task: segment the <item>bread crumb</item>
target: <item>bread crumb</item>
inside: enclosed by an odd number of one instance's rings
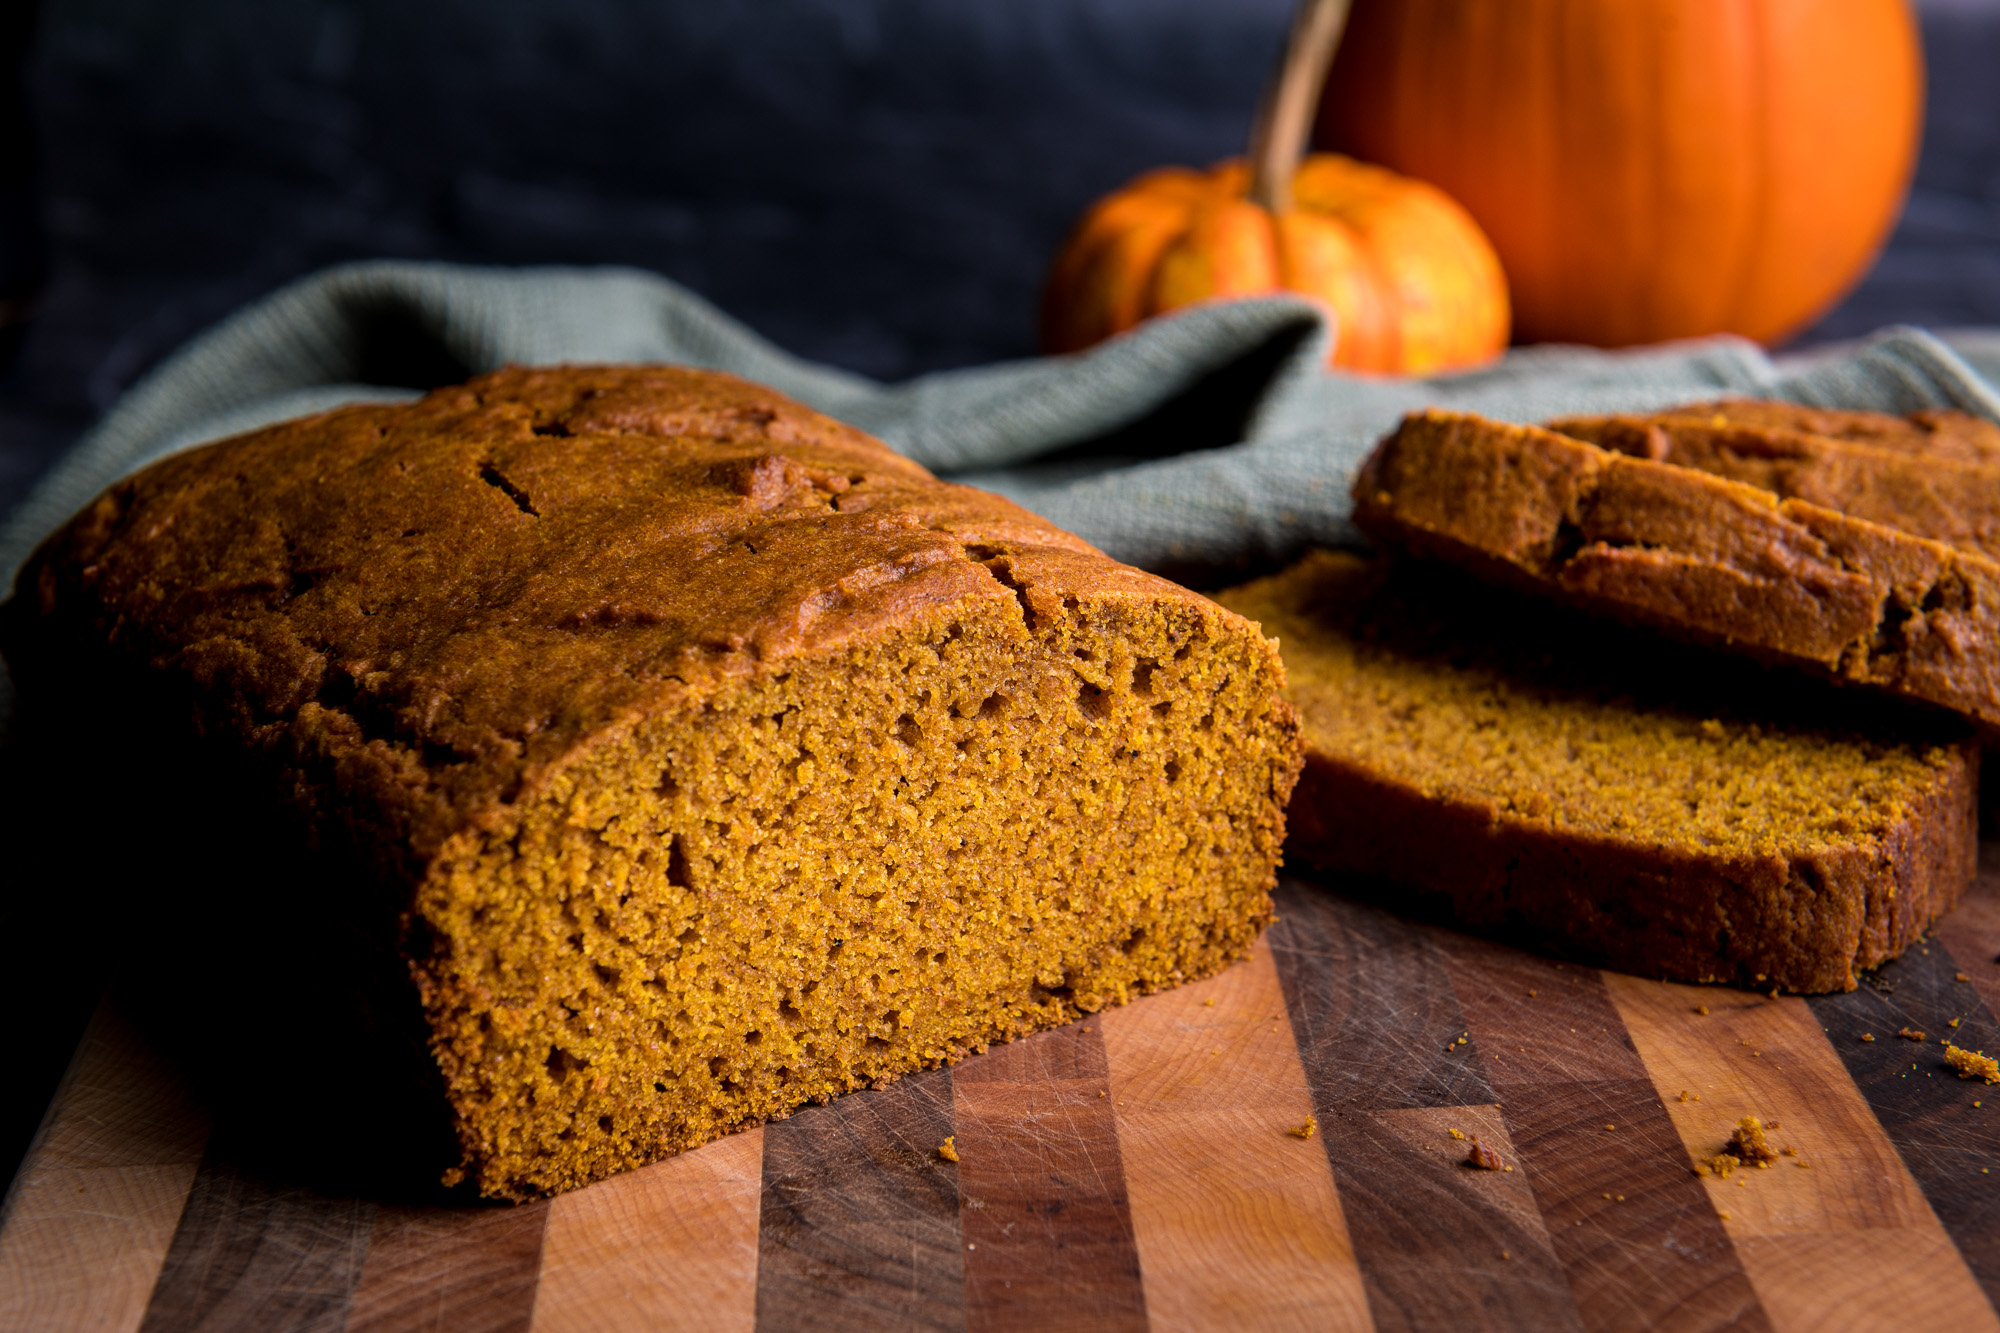
[[[1969,982],[1970,978],[1967,973],[1961,972],[1955,972],[1955,980],[1959,982]]]
[[[1470,1167],[1483,1170],[1500,1170],[1506,1165],[1496,1149],[1482,1138],[1474,1137],[1470,1141],[1468,1154],[1464,1163]]]
[[[1303,1140],[1312,1138],[1317,1133],[1318,1125],[1316,1116],[1308,1116],[1307,1120],[1302,1124],[1292,1128],[1286,1131],[1293,1137]]]
[[[1719,1211],[1718,1216],[1720,1219],[1725,1221],[1730,1220],[1731,1214],[1727,1211]]]
[[[1531,987],[1527,993],[1529,998],[1537,998],[1537,991]]]
[[[1212,1007],[1216,1004],[1215,998],[1211,997],[1203,1001],[1205,1007]]]
[[[1798,1157],[1796,1149],[1791,1146],[1785,1146],[1779,1150],[1781,1155],[1789,1157]]]
[[[1704,1004],[1695,1007],[1694,1011],[1697,1015],[1706,1016],[1709,1014],[1709,1008]]]
[[[959,1156],[955,1149],[955,1135],[946,1138],[936,1149],[936,1153],[939,1158],[948,1162],[959,1162]]]
[[[1735,1157],[1747,1165],[1751,1163],[1766,1164],[1778,1156],[1766,1139],[1764,1125],[1756,1116],[1741,1119],[1724,1148],[1724,1152]]]
[[[1620,1202],[1625,1201],[1626,1196],[1620,1194],[1615,1196],[1615,1201]]]
[[[1960,1024],[1961,1019],[1956,1018],[1947,1021],[1947,1026],[1956,1029]]]
[[[1606,1131],[1615,1131],[1615,1124],[1607,1123],[1604,1127]]]
[[[1511,1256],[1509,1252],[1503,1249],[1500,1256],[1502,1260],[1510,1260]]]
[[[1871,1033],[1863,1033],[1859,1039],[1863,1042],[1871,1043],[1875,1041],[1875,1036]]]
[[[1687,1090],[1682,1090],[1678,1096],[1679,1103],[1687,1103],[1690,1099],[1690,1095]]]
[[[1451,1138],[1457,1140],[1463,1140],[1467,1137],[1463,1132],[1455,1128],[1452,1128],[1447,1130]]]
[[[1944,1047],[1945,1060],[1963,1079],[1982,1078],[1987,1084],[2000,1083],[2000,1062],[1979,1052],[1968,1051],[1948,1043]]]
[[[1921,1043],[1925,1040],[1926,1034],[1921,1030],[1914,1030],[1906,1026],[1898,1030],[1897,1037]]]

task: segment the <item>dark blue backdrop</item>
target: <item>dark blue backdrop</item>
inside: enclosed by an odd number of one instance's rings
[[[693,287],[791,350],[884,378],[1031,353],[1033,300],[1051,250],[1086,202],[1149,165],[1206,161],[1238,149],[1288,16],[1287,0],[39,0],[39,33],[24,40],[37,0],[12,0],[0,30],[26,74],[10,126],[0,131],[0,295],[44,279],[0,389],[0,513],[13,504],[54,451],[161,355],[232,308],[305,271],[346,258],[394,254],[504,263],[623,261],[659,270]],[[1933,92],[1918,187],[1883,264],[1810,338],[1850,336],[1897,319],[1944,326],[2000,321],[2000,31],[2000,0],[1932,0],[1922,9]]]

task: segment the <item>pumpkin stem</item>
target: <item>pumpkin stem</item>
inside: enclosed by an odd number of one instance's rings
[[[1302,158],[1319,95],[1346,22],[1351,0],[1300,0],[1277,76],[1268,86],[1252,134],[1249,155],[1252,171],[1249,198],[1276,214],[1291,208],[1291,184]]]

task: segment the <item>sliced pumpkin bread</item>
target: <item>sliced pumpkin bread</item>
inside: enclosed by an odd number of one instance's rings
[[[1469,414],[1433,410],[1410,414],[1365,462],[1354,489],[1356,523],[1384,542],[1457,564],[1516,586],[1670,633],[1952,710],[2000,733],[2000,562],[1977,553],[1978,542],[1955,546],[1911,530],[1919,507],[1897,508],[1884,482],[1871,519],[1729,477],[1611,449],[1557,430],[1508,424]],[[1968,495],[2000,474],[1975,464],[1956,464]],[[1854,446],[1835,462],[1852,467],[1863,452],[1896,461],[1892,452]],[[1689,432],[1664,430],[1670,453]],[[1814,447],[1821,458],[1833,457],[1829,442]]]
[[[1956,901],[1974,870],[1978,750],[1961,724],[1794,680],[1477,584],[1441,567],[1318,552],[1284,573],[1219,595],[1278,639],[1307,747],[1307,765],[1290,807],[1289,857],[1327,871],[1361,876],[1401,904],[1435,910],[1465,928],[1642,975],[1810,992],[1852,990],[1859,972],[1895,956]]]

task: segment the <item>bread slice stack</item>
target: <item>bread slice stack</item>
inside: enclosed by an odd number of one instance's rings
[[[2000,732],[2000,428],[1959,413],[1888,416],[1725,401],[1643,416],[1572,417],[1529,428],[1441,410],[1413,414],[1370,456],[1355,485],[1356,521],[1388,547],[1444,565],[1324,556],[1221,598],[1280,637],[1310,756],[1293,808],[1293,853],[1325,870],[1361,874],[1468,927],[1636,973],[1803,991],[1851,990],[1861,970],[1893,958],[1957,900],[1976,863],[1978,735]]]

